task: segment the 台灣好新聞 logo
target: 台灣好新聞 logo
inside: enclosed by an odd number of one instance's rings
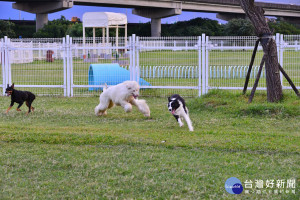
[[[233,194],[241,194],[243,190],[243,187],[241,182],[238,178],[234,177],[230,177],[232,178],[228,178],[225,183],[225,188],[228,193]]]

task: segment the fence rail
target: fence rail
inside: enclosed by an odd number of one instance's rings
[[[133,35],[127,39],[123,38],[111,38],[107,41],[102,38],[87,38],[84,44],[82,38],[72,38],[68,36],[64,38],[28,39],[10,39],[6,37],[0,40],[0,82],[3,96],[7,84],[15,83],[16,87],[30,90],[39,95],[84,96],[99,95],[97,88],[103,87],[104,83],[116,83],[122,80],[135,80],[141,83],[141,95],[166,96],[176,92],[184,96],[199,96],[206,93],[211,89],[218,89],[241,90],[243,86],[245,76],[247,72],[256,37],[210,37],[203,34],[198,37],[138,37]],[[300,83],[300,35],[283,35],[278,34],[274,37],[276,41],[279,61],[299,89]],[[256,60],[251,75],[249,85],[253,84],[263,52],[261,47],[259,46]],[[105,66],[104,72],[93,74],[93,78],[98,81],[91,81],[90,72],[90,65]],[[262,73],[258,89],[265,90],[265,73]],[[282,77],[281,81],[284,89],[291,89],[286,81]],[[115,71],[115,64],[121,66]]]

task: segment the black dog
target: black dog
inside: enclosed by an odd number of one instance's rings
[[[177,94],[175,94],[170,97],[168,97],[168,108],[169,110],[178,122],[180,127],[184,125],[183,124],[181,120],[183,117],[187,123],[189,130],[192,131],[194,130],[189,115],[187,107],[186,107],[184,99],[179,95]]]
[[[31,106],[31,105],[35,98],[35,96],[33,93],[26,91],[19,91],[14,89],[14,82],[10,87],[8,83],[7,85],[6,92],[4,92],[8,95],[6,96],[10,96],[11,94],[11,103],[9,107],[6,111],[7,114],[10,109],[11,109],[15,102],[19,104],[19,105],[16,110],[19,111],[21,111],[20,108],[23,104],[25,100],[27,105],[29,109],[26,115],[32,111],[30,110],[34,111],[34,107]]]

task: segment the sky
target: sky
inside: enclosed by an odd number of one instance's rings
[[[142,23],[149,22],[150,19],[131,14],[133,9],[119,8],[98,7],[94,6],[76,6],[75,4],[72,8],[54,13],[50,13],[48,16],[49,20],[57,19],[61,17],[61,15],[65,16],[69,20],[73,17],[77,17],[82,19],[82,15],[86,12],[114,12],[127,14],[128,23]],[[22,11],[16,10],[12,8],[12,2],[4,2],[0,1],[0,19],[25,20],[34,20],[36,16],[33,14]],[[216,13],[211,13],[189,12],[181,12],[183,14],[175,16],[162,19],[162,23],[166,23],[170,24],[179,21],[184,21],[199,17],[212,19],[217,20],[221,23],[227,23],[224,21],[216,18]],[[278,3],[291,4],[295,4],[300,5],[300,0],[254,0],[257,2],[262,1],[260,2]]]

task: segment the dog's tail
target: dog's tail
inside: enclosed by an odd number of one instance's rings
[[[108,87],[106,83],[105,82],[105,87],[103,87],[103,93],[106,89],[107,90]]]

